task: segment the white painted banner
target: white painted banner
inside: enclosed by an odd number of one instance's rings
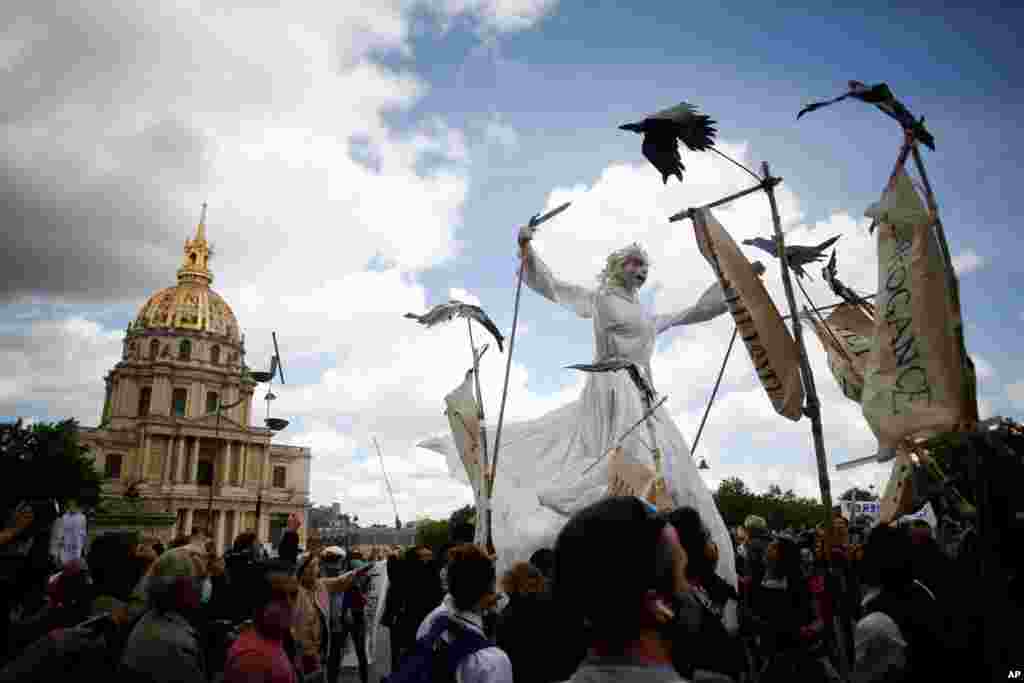
[[[366,623],[366,643],[368,664],[372,667],[374,663],[376,651],[384,600],[388,585],[386,562],[380,561],[374,564],[369,576],[369,588],[366,595],[367,603],[365,607]],[[342,661],[342,668],[354,668],[359,667],[355,652],[353,639],[349,637]]]

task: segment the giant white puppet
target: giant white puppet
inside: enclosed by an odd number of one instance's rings
[[[538,548],[553,547],[556,535],[571,514],[608,494],[610,458],[605,455],[622,434],[643,417],[646,407],[641,393],[627,372],[589,373],[581,398],[534,420],[509,424],[504,427],[492,502],[493,537],[502,567],[527,558]],[[669,315],[650,315],[640,303],[638,293],[648,276],[649,258],[640,245],[632,245],[610,254],[594,288],[567,283],[557,278],[531,245],[536,228],[525,226],[519,233],[522,258],[526,259],[523,281],[536,293],[593,322],[595,346],[594,363],[624,359],[637,365],[650,387],[655,387],[650,367],[657,335],[674,327],[707,321],[728,311],[723,294],[717,283],[705,291],[694,306]],[[622,442],[624,460],[655,466],[652,446],[662,454],[664,476],[676,505],[696,507],[719,548],[718,573],[735,586],[735,567],[730,536],[710,493],[693,463],[687,442],[663,406],[656,409],[646,429],[636,429]],[[453,475],[465,481],[466,474],[450,436],[423,441],[420,446],[446,455]],[[609,559],[616,549],[609,548]]]

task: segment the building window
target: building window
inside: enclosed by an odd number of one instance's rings
[[[186,389],[180,388],[173,389],[172,397],[173,415],[177,417],[185,417],[187,409],[187,399],[188,393]]]
[[[138,414],[140,417],[149,415],[150,409],[152,391],[151,387],[144,387],[140,390],[138,406]]]
[[[150,358],[155,361],[158,357],[160,347],[159,340],[153,339],[150,343]]]
[[[120,479],[123,455],[119,454],[107,454],[105,458],[104,471],[104,477],[107,479]]]
[[[182,339],[179,345],[179,360],[186,361],[191,360],[191,342],[186,339]]]
[[[212,461],[208,460],[200,460],[197,465],[197,483],[201,485],[212,485],[214,470]]]
[[[210,357],[211,359],[211,363],[216,364],[220,364],[220,349],[218,345],[214,345],[211,349]]]
[[[275,466],[273,469],[273,487],[278,488],[285,488],[286,484],[286,466]]]
[[[211,392],[213,391],[207,393],[206,398],[206,414],[213,414],[217,413],[219,404],[219,397],[217,392]]]

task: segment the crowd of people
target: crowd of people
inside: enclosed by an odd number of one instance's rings
[[[837,512],[832,527],[771,532],[762,518],[750,515],[734,532],[738,587],[720,578],[719,553],[706,524],[692,507],[660,515],[639,498],[607,498],[572,516],[555,543],[498,577],[494,554],[467,542],[436,547],[350,549],[313,547],[301,552],[295,527],[286,531],[271,559],[252,532],[241,533],[222,557],[200,528],[164,546],[130,533],[108,533],[95,538],[82,558],[69,560],[57,571],[31,562],[3,575],[7,625],[0,681],[51,681],[73,675],[136,683],[243,683],[337,683],[346,646],[353,644],[361,682],[371,683],[367,643],[377,636],[367,597],[374,571],[387,571],[387,588],[378,620],[390,641],[390,682],[529,683],[628,681],[908,681],[942,679],[950,662],[967,663],[979,644],[970,640],[978,608],[966,599],[956,562],[947,556],[927,524],[875,526],[853,544],[848,521]],[[31,512],[18,514],[0,534],[0,546],[16,543],[33,525]]]

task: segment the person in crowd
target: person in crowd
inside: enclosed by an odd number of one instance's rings
[[[479,637],[484,637],[483,613],[497,602],[496,572],[493,561],[480,547],[470,544],[460,544],[449,550],[450,561],[448,567],[449,594],[445,595],[441,603],[428,613],[415,633],[415,639],[424,638],[431,632],[436,620],[443,616],[449,620],[449,626],[439,637],[450,643],[454,643],[468,631]],[[475,651],[455,662],[456,680],[460,683],[513,683],[512,664],[507,654],[498,647],[492,645]]]
[[[566,659],[564,655],[564,634],[558,630],[558,619],[545,576],[532,564],[521,562],[513,565],[502,577],[501,586],[508,599],[508,603],[501,613],[497,629],[497,644],[508,656],[512,663],[514,680],[518,683],[536,682],[545,683],[563,680],[572,674],[572,668],[554,666],[557,661]]]
[[[532,554],[528,562],[539,571],[547,580],[549,586],[553,576],[554,552],[549,548],[540,548]]]
[[[408,549],[403,559],[400,574],[400,589],[394,594],[398,601],[393,607],[392,646],[396,635],[399,661],[414,647],[417,630],[426,616],[440,604],[444,596],[441,589],[440,578],[433,561],[433,553],[429,547],[421,545]],[[449,584],[451,579],[449,566]]]
[[[297,619],[293,633],[301,652],[301,672],[306,683],[323,683],[330,650],[330,642],[331,630],[328,618],[329,600],[331,594],[347,591],[352,586],[354,577],[350,575],[325,578],[320,577],[320,563],[318,555],[306,554],[299,563],[296,573],[299,584],[299,591],[297,605]]]
[[[166,553],[158,560],[149,575],[146,587],[149,600],[147,612],[140,618],[128,637],[120,663],[119,681],[123,683],[203,683],[207,678],[200,634],[191,621],[201,608],[203,596],[202,584],[207,572],[200,557],[188,546]]]
[[[815,617],[806,580],[801,569],[798,547],[790,538],[778,537],[769,544],[765,557],[765,571],[761,583],[753,587],[750,594],[750,618],[757,637],[759,660],[769,667],[777,659],[785,659],[802,649],[802,628],[813,622]]]
[[[744,568],[744,587],[751,588],[760,585],[766,570],[766,563],[765,556],[771,537],[766,521],[763,517],[756,515],[749,515],[744,522],[743,528],[745,539]]]
[[[441,545],[436,556],[439,574],[439,579],[442,593],[446,594],[448,590],[447,579],[447,566],[449,561],[448,552],[455,544],[449,542]]]
[[[331,617],[332,629],[329,671],[336,672],[331,680],[335,680],[340,667],[342,655],[349,637],[351,636],[358,664],[361,683],[369,683],[369,667],[367,651],[367,639],[368,633],[366,609],[371,577],[367,573],[354,579],[352,586],[343,593],[335,593],[332,597],[332,612]],[[349,558],[349,563],[352,570],[371,569],[358,551],[354,551]],[[340,613],[335,609],[338,605],[341,609]]]
[[[261,561],[246,567],[247,577],[238,576],[250,590],[252,626],[245,628],[229,650],[224,667],[223,683],[298,683],[298,662],[288,654],[288,642],[291,638],[291,629],[297,617],[296,606],[300,589],[291,564],[279,561]]]
[[[388,629],[389,635],[389,648],[391,660],[391,671],[398,671],[401,660],[401,648],[405,644],[404,635],[398,631],[400,612],[403,605],[402,593],[404,585],[404,572],[405,564],[398,550],[393,550],[386,562],[386,570],[388,578],[388,587],[384,599],[384,604],[381,616],[381,625]]]
[[[689,598],[689,586],[686,577],[687,555],[674,528],[644,501],[633,497],[610,497],[577,511],[562,529],[555,543],[554,595],[559,609],[577,622],[573,631],[579,634],[587,624],[592,649],[570,679],[570,683],[611,683],[619,681],[642,683],[685,683],[676,665],[684,666],[691,643],[687,636],[695,626],[695,602]],[[608,548],[615,548],[622,562],[609,562]]]
[[[697,670],[714,672],[736,678],[746,669],[746,659],[742,644],[735,635],[738,630],[737,611],[739,596],[735,589],[716,574],[717,549],[697,510],[691,507],[681,507],[669,513],[666,518],[676,531],[680,542],[688,558],[686,577],[692,593],[703,608],[700,630],[694,636],[694,646],[689,649],[688,666],[682,673],[691,679]]]
[[[287,528],[283,534],[278,546],[278,556],[281,560],[294,564],[297,562],[299,553],[299,543],[298,530],[301,526],[301,520],[297,514],[293,513],[288,517]]]
[[[941,607],[931,591],[914,578],[911,541],[903,530],[881,525],[873,529],[866,544],[861,572],[866,589],[863,606],[863,616],[857,623],[855,631],[855,674],[859,681],[920,680],[941,680],[947,677],[951,666],[950,655],[955,651],[946,632]]]

